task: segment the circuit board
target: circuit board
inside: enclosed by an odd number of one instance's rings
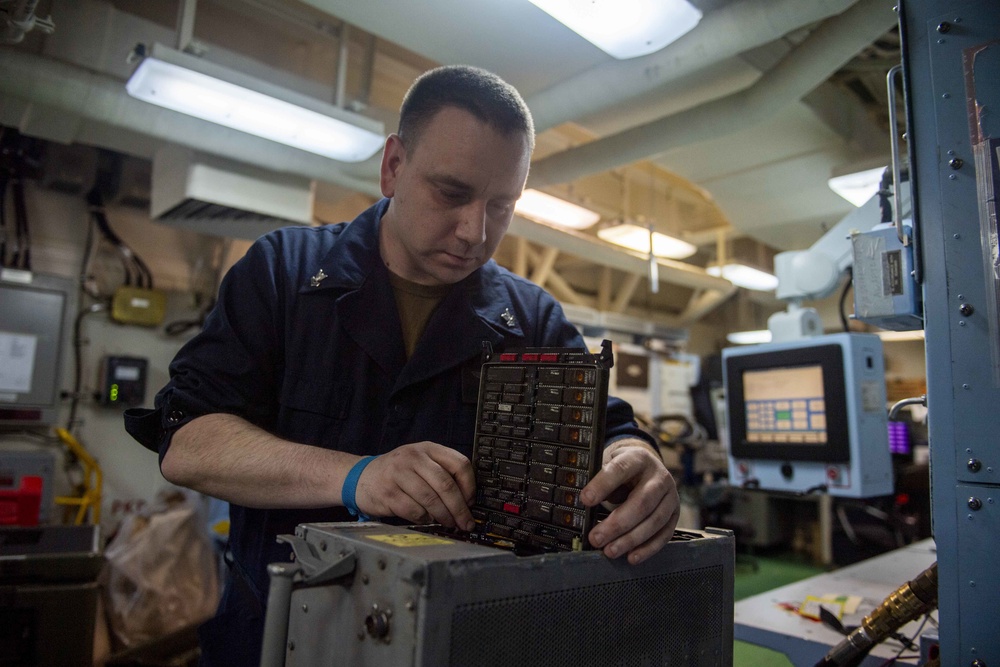
[[[587,536],[595,520],[595,511],[580,502],[580,491],[600,468],[604,442],[609,372],[614,363],[610,341],[605,340],[597,356],[583,349],[551,348],[508,350],[495,355],[485,350],[480,387],[473,459],[477,492],[472,512],[477,524],[474,537],[479,541],[524,552],[577,550],[589,548]]]

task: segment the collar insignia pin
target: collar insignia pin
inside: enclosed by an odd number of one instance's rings
[[[505,308],[505,309],[501,314],[501,318],[503,319],[507,326],[512,328],[516,326],[516,319],[510,311],[509,308]]]
[[[321,268],[317,273],[317,274],[311,277],[310,282],[311,287],[318,287],[323,280],[328,277]]]

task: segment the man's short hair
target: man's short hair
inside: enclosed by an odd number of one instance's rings
[[[433,117],[445,107],[454,107],[467,111],[502,134],[524,133],[528,139],[530,148],[534,148],[534,127],[530,111],[518,91],[498,76],[484,69],[461,65],[439,67],[426,72],[416,79],[406,94],[401,107],[398,133],[406,145],[413,147],[419,140],[420,134]]]

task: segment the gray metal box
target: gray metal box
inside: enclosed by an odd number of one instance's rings
[[[679,531],[662,551],[642,564],[630,566],[623,559],[611,560],[596,551],[564,552],[522,557],[501,549],[471,544],[407,528],[374,523],[300,524],[293,542],[299,562],[271,565],[272,584],[265,635],[263,664],[307,665],[476,666],[543,665],[547,667],[594,665],[732,665],[734,541],[729,531]]]

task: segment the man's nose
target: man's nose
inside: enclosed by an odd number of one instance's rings
[[[472,202],[462,208],[460,220],[456,229],[456,237],[473,247],[486,242],[486,205],[480,202]]]

